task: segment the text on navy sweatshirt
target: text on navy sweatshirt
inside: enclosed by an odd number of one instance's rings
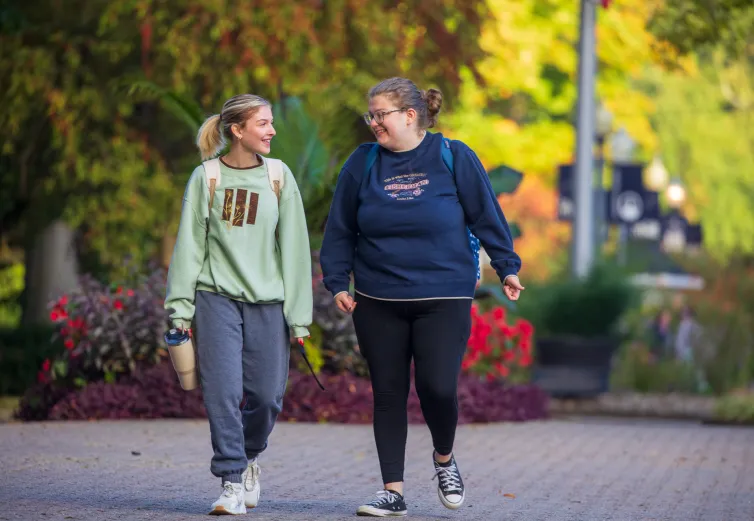
[[[381,147],[376,161],[369,173],[364,172],[368,153],[373,144],[362,144],[352,153],[340,172],[330,210],[320,257],[325,286],[334,295],[349,289],[350,275],[353,271],[356,292],[381,299],[472,298],[475,292],[476,268],[467,234],[466,227],[479,239],[500,279],[517,274],[521,266],[520,257],[514,252],[510,231],[484,168],[474,152],[461,141],[451,141],[455,176],[443,162],[440,148],[444,146],[442,134],[427,132],[420,145],[411,151],[393,152]]]

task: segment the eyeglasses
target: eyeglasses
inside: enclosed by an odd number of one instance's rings
[[[388,111],[381,111],[374,114],[368,112],[363,114],[363,118],[367,125],[371,124],[372,120],[376,121],[377,124],[382,124],[386,115],[396,112],[402,112],[406,110],[406,108],[401,108]]]

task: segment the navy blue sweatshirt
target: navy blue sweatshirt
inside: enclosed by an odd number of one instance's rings
[[[476,282],[476,268],[466,228],[478,237],[501,281],[519,271],[521,262],[513,247],[510,231],[484,168],[474,152],[462,142],[451,141],[455,176],[441,159],[442,134],[428,132],[419,147],[405,152],[392,152],[382,147],[370,172],[364,172],[368,153],[373,144],[360,145],[351,155],[340,172],[328,219],[320,257],[326,288],[334,295],[349,290],[350,274],[354,273],[355,289],[361,294],[379,299],[400,300],[442,298],[473,298]]]

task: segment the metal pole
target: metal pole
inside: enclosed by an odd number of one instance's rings
[[[594,139],[595,99],[594,93],[595,73],[595,23],[596,7],[593,0],[581,0],[581,10],[579,56],[578,105],[576,159],[573,191],[574,201],[572,270],[576,277],[585,277],[592,267],[594,256],[594,242],[593,158],[592,152]]]
[[[604,167],[604,137],[598,136],[597,141],[597,156],[595,162],[596,166],[595,187],[595,197],[594,201],[595,209],[595,227],[594,231],[595,241],[595,250],[597,258],[601,257],[602,247],[605,242],[608,219],[606,212],[606,196],[603,189]]]

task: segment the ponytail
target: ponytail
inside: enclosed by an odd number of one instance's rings
[[[225,141],[220,127],[221,119],[220,115],[216,114],[206,119],[200,128],[197,135],[196,143],[201,155],[203,161],[214,157],[225,147]]]

